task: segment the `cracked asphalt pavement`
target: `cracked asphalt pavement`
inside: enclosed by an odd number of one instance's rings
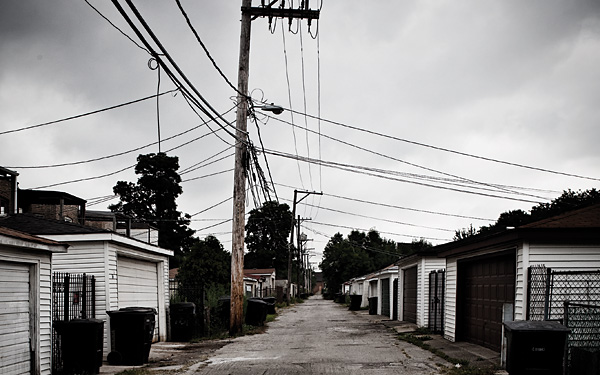
[[[315,296],[302,303],[283,310],[275,321],[270,323],[266,333],[239,337],[217,350],[206,360],[187,373],[198,374],[225,374],[229,375],[244,374],[394,374],[439,374],[442,366],[451,365],[429,352],[396,338],[396,333],[380,324],[372,322],[359,314],[351,312],[345,307],[328,300],[324,300],[319,296]]]

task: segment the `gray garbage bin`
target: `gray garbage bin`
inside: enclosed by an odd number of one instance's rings
[[[507,346],[506,369],[510,375],[523,375],[527,374],[546,375],[563,375],[563,364],[566,340],[570,329],[555,321],[513,321],[504,323]]]

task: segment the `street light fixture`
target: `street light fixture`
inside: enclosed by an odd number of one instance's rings
[[[281,114],[284,110],[284,108],[280,106],[272,104],[268,104],[261,106],[257,106],[255,107],[265,111],[271,112],[277,115]]]

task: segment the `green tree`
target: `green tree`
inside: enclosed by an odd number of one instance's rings
[[[329,241],[324,250],[323,259],[320,266],[330,291],[337,292],[341,287],[342,283],[352,278],[366,274],[391,265],[402,256],[432,245],[423,240],[416,240],[411,244],[404,244],[400,246],[393,241],[382,238],[376,230],[371,230],[367,233],[354,230],[345,238],[339,233],[335,234]]]
[[[245,241],[248,251],[244,258],[245,268],[275,268],[277,275],[287,277],[289,242],[289,238],[292,222],[292,214],[288,205],[279,203],[274,201],[265,202],[261,207],[250,211],[246,227],[246,236]]]
[[[108,207],[112,212],[120,212],[158,228],[159,236],[158,246],[174,251],[175,257],[170,261],[176,266],[181,257],[187,252],[194,241],[193,235],[194,231],[189,228],[190,216],[182,214],[177,208],[176,199],[183,191],[180,185],[181,179],[177,171],[179,169],[178,158],[173,156],[167,156],[165,153],[138,155],[135,173],[140,176],[136,184],[119,180],[113,188],[113,192],[119,196],[119,202]]]
[[[594,188],[582,191],[566,190],[558,197],[547,203],[540,203],[532,208],[529,213],[519,209],[501,213],[495,223],[487,226],[480,227],[476,232],[473,227],[460,229],[455,232],[454,240],[458,240],[478,234],[488,233],[492,233],[504,230],[508,227],[518,227],[532,222],[541,220],[573,210],[600,203],[600,191]]]
[[[229,285],[231,277],[231,254],[225,250],[220,242],[216,237],[209,235],[203,240],[197,240],[192,247],[188,254],[186,254],[181,263],[178,272],[177,278],[178,282],[184,285],[202,285],[208,288],[218,285]]]

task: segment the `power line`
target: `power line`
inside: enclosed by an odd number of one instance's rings
[[[52,168],[68,166],[72,166],[82,164],[108,159],[120,156],[147,148],[157,144],[159,142],[157,141],[148,144],[125,151],[105,156],[80,161],[48,165],[32,166],[10,166],[6,168],[25,169],[33,169]],[[179,137],[208,124],[212,120],[200,124],[184,131],[163,139],[163,142]],[[231,111],[234,107],[222,114],[224,115]],[[215,131],[213,131],[208,134],[211,134]]]
[[[233,197],[229,197],[213,205],[198,212],[194,214],[190,215],[190,217],[193,217],[205,212],[218,206],[233,199]]]
[[[418,168],[455,178],[461,179],[465,181],[480,184],[486,184],[452,174],[444,172],[413,163],[374,151],[339,139],[320,133],[321,136],[342,144],[385,158]],[[284,120],[274,117],[266,115],[267,117],[274,118],[278,121],[285,123],[294,127],[298,126]],[[516,193],[506,189],[502,189],[510,193]],[[525,201],[531,203],[540,203],[533,201]],[[306,129],[308,131],[314,132],[314,131]],[[546,198],[540,197],[536,197],[539,198],[544,199]]]
[[[436,150],[456,154],[467,157],[474,158],[501,164],[549,173],[595,181],[600,181],[600,178],[589,177],[575,174],[557,171],[516,163],[506,161],[482,156],[459,151],[405,139],[365,129],[334,121],[321,118],[322,117],[308,114],[303,114],[311,118],[338,126],[390,139]],[[290,108],[289,111],[294,113],[301,114],[301,113]]]
[[[137,165],[135,164],[130,166],[129,166],[114,172],[109,173],[102,175],[91,177],[72,180],[63,182],[57,183],[31,188],[31,190],[41,189],[51,187],[73,183],[93,180],[102,178],[114,175],[122,172],[128,169],[133,168]]]
[[[112,22],[105,16],[87,0],[84,0],[93,10],[105,20],[114,28],[118,31],[128,39],[139,48],[145,51],[149,54],[151,54],[150,51],[142,46],[134,40],[128,35],[124,32]]]
[[[322,161],[318,161],[327,167],[333,168],[355,173],[396,181],[410,183],[422,186],[458,192],[483,196],[494,198],[506,199],[511,200],[537,204],[541,202],[535,201],[511,197],[491,194],[455,188],[444,186],[434,185],[426,183],[384,176],[378,174],[370,173],[336,165]],[[285,158],[301,160],[310,163],[316,163],[315,159],[310,159],[302,157],[297,158],[293,155],[274,151],[266,151],[266,152],[275,156],[285,157]],[[515,194],[528,195],[522,193],[514,192]]]
[[[205,178],[214,176],[230,172],[231,172],[235,169],[231,168],[233,169],[229,169],[218,172],[213,173],[205,175],[192,178],[180,181],[183,183]]]
[[[331,194],[323,193],[323,196],[327,196],[345,200],[384,207],[397,209],[429,214],[444,216],[453,217],[476,220],[487,221],[496,221],[494,219],[463,215],[426,210],[407,207],[371,201]],[[278,183],[278,185],[292,189],[296,189],[295,187]]]
[[[231,82],[228,78],[219,67],[214,59],[201,39],[198,33],[192,24],[190,19],[187,13],[181,4],[180,0],[176,0],[176,2],[189,27],[194,35],[196,39],[215,68],[228,85],[238,94],[243,97],[247,97],[247,95],[240,93],[238,89]]]
[[[355,217],[359,217],[396,224],[414,227],[429,229],[450,232],[454,233],[456,231],[450,229],[434,227],[425,226],[409,223],[393,220],[386,219],[375,217],[354,213],[334,209],[325,207],[323,206],[318,207],[323,210],[350,215]],[[306,205],[312,207],[317,207],[308,203],[302,202],[301,204]],[[286,201],[290,202],[293,200],[286,199],[282,199]]]
[[[179,88],[184,96],[193,101],[196,106],[233,138],[237,140],[237,136],[231,132],[223,125],[216,120],[218,118],[227,124],[228,122],[224,119],[220,115],[200,93],[183,72],[169,54],[145,21],[134,5],[130,0],[126,0],[129,7],[148,34],[161,51],[161,55],[153,49],[137,27],[121,6],[117,0],[111,0],[119,12],[146,47],[162,66],[169,77]],[[200,100],[199,101],[190,94],[186,88],[173,73],[160,56],[164,56],[169,62],[188,86]],[[213,113],[216,114],[216,119]],[[202,105],[200,102],[205,103]]]
[[[332,227],[363,231],[363,232],[368,233],[370,230],[358,228],[359,227],[353,227],[334,224],[320,222],[312,221],[309,223],[313,224]],[[376,230],[378,233],[394,235],[395,236],[415,238],[420,238],[439,241],[448,241],[448,239],[434,238],[430,237],[414,236],[415,235],[400,234],[391,232],[387,232]]]
[[[171,93],[179,91],[179,89],[173,89],[156,95],[156,94],[145,97],[116,105],[88,112],[81,114],[68,117],[61,119],[24,127],[0,132],[0,135],[3,135],[41,127],[59,123],[62,122],[80,118],[114,109],[137,103],[160,96]]]

